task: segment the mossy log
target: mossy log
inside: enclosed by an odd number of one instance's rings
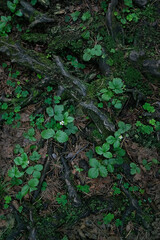
[[[87,94],[87,86],[78,78],[72,75],[66,70],[64,65],[61,59],[57,56],[53,56],[53,61],[47,59],[45,55],[34,51],[23,48],[18,42],[14,42],[8,38],[0,38],[0,52],[6,54],[11,60],[11,61],[16,63],[33,71],[42,75],[43,77],[41,81],[36,88],[39,87],[39,88],[44,86],[45,82],[50,83],[54,81],[54,85],[62,85],[68,93],[75,101],[81,105],[83,109],[87,112],[96,125],[102,134],[103,133],[105,136],[105,132],[108,136],[108,131],[112,133],[115,129],[114,123],[112,123],[107,115],[103,113],[94,105],[93,100],[95,99],[88,99]]]

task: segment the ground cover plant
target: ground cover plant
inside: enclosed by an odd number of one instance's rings
[[[160,200],[160,159],[159,155],[160,121],[159,100],[160,96],[159,87],[160,69],[158,49],[159,39],[159,1],[118,0],[80,1],[19,0],[5,1],[0,1],[0,79],[1,83],[0,94],[0,196],[1,203],[0,214],[0,239],[49,239],[63,240],[68,239],[123,239],[154,240],[160,238],[159,220]]]

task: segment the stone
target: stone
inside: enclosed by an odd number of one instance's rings
[[[160,77],[160,60],[148,59],[146,60],[144,60],[143,63],[143,67],[145,72],[149,73],[154,76]]]
[[[144,51],[140,51],[138,52],[134,50],[130,52],[129,59],[134,62],[138,61],[139,57],[141,57],[145,55],[145,52]]]

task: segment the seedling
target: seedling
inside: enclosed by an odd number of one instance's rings
[[[111,223],[111,222],[114,218],[114,214],[109,213],[109,214],[106,215],[103,219],[104,224],[108,224]]]
[[[131,170],[130,171],[131,175],[135,175],[137,172],[139,174],[140,172],[140,168],[134,163],[130,163],[130,166]]]
[[[92,168],[90,168],[88,172],[88,176],[91,178],[96,178],[100,175],[102,177],[106,177],[108,174],[108,172],[105,166],[101,165],[99,161],[97,159],[93,158],[92,157],[89,161],[89,163]]]

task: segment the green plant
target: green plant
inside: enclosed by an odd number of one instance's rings
[[[8,196],[8,195],[4,197],[5,202],[4,205],[4,209],[7,209],[9,206],[9,204],[12,200],[11,196]]]
[[[123,163],[123,158],[121,157],[125,156],[125,150],[120,147],[122,138],[124,137],[120,134],[123,134],[130,130],[131,126],[130,124],[125,124],[124,122],[120,121],[118,124],[119,129],[114,133],[114,136],[109,136],[106,138],[106,142],[101,146],[97,146],[95,149],[95,150],[97,154],[102,156],[107,159],[102,160],[98,160],[94,158],[91,157],[90,161],[89,159],[89,163],[92,168],[89,170],[88,175],[91,178],[97,178],[100,174],[100,176],[105,177],[108,175],[108,172],[113,173],[114,171],[114,165],[117,164],[119,164],[118,165]]]
[[[97,44],[93,47],[95,48],[90,49],[88,48],[84,50],[83,59],[84,61],[88,61],[92,58],[96,56],[101,56],[102,54],[102,49],[101,45]]]
[[[134,163],[130,163],[130,169],[131,167],[130,172],[133,176],[134,175],[137,173],[140,173],[140,168]]]
[[[77,130],[77,126],[76,128],[73,124],[74,118],[70,116],[69,115],[68,111],[64,112],[64,106],[62,105],[55,105],[54,108],[50,107],[46,108],[46,111],[49,117],[51,117],[51,121],[50,124],[44,126],[48,127],[50,127],[49,128],[42,131],[41,134],[42,138],[47,139],[52,138],[52,137],[57,141],[61,143],[68,141],[68,134],[69,136],[72,132],[74,134]],[[64,127],[68,128],[64,130],[66,131],[59,130]],[[52,128],[50,128],[51,125]]]
[[[35,136],[34,138],[35,132],[34,128],[30,128],[27,132],[28,133],[24,133],[24,136],[25,138],[30,140],[31,141],[36,141],[36,140]]]
[[[31,0],[31,4],[34,6],[37,2],[37,0]]]
[[[91,16],[90,12],[88,11],[84,13],[83,14],[81,19],[84,21],[89,20]]]
[[[137,131],[143,133],[141,134],[146,134],[150,135],[154,130],[153,127],[152,127],[148,125],[146,125],[142,123],[139,121],[137,121],[135,125],[136,125],[137,129]]]
[[[113,191],[113,195],[117,195],[121,193],[121,191],[119,187],[117,187],[117,183],[114,183],[113,188],[112,186]]]
[[[114,218],[114,214],[108,213],[103,219],[104,224],[108,224],[111,223],[111,222]]]
[[[143,109],[151,113],[155,112],[155,108],[148,103],[146,103],[143,105]]]
[[[88,172],[88,176],[91,178],[97,178],[100,174],[100,176],[105,177],[108,175],[108,172],[105,166],[102,165],[97,159],[93,158],[92,157],[89,161],[89,165],[93,168],[90,168]]]
[[[73,13],[72,12],[71,16],[73,20],[73,21],[77,21],[78,17],[79,17],[80,13],[81,12],[77,11]]]
[[[152,162],[149,162],[149,164],[145,158],[144,160],[143,158],[142,163],[146,170],[150,170],[151,168]]]
[[[98,93],[99,97],[100,100],[109,102],[110,100],[110,104],[112,104],[116,109],[120,109],[122,108],[122,104],[120,96],[119,98],[115,97],[115,94],[122,94],[124,91],[125,86],[120,78],[113,78],[113,79],[111,82],[110,80],[107,88],[105,88],[101,89],[99,95]]]
[[[79,191],[86,193],[89,193],[90,191],[90,187],[87,185],[82,186],[84,185],[77,185],[78,192]]]
[[[26,170],[26,173],[30,175],[32,174],[33,176],[33,178],[35,178],[39,179],[41,177],[41,173],[40,172],[42,171],[43,167],[44,166],[40,164],[36,164],[36,165],[28,167]]]
[[[84,69],[85,67],[85,65],[84,64],[80,64],[76,58],[70,55],[67,55],[67,60],[71,61],[71,65],[76,68]]]
[[[60,205],[65,206],[67,203],[67,196],[65,195],[61,195],[59,198],[59,193],[56,198],[56,202],[57,200],[58,204],[62,204]]]

